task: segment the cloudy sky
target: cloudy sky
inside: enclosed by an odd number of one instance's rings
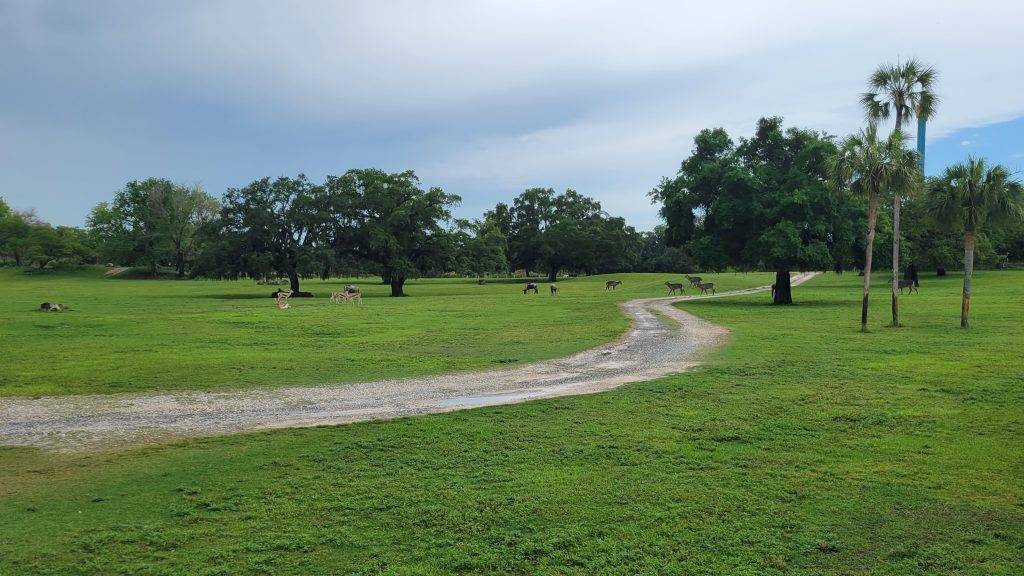
[[[975,2],[795,2],[409,1],[260,2],[256,1],[137,2],[0,0],[0,195],[16,208],[33,208],[55,224],[81,224],[91,205],[108,198],[128,180],[153,176],[200,184],[216,195],[260,177],[305,173],[316,180],[357,166],[415,170],[427,186],[441,186],[464,197],[458,214],[470,217],[530,186],[571,187],[599,199],[606,209],[644,230],[657,223],[656,209],[644,196],[662,176],[674,174],[700,128],[722,126],[736,135],[746,135],[760,115],[782,115],[789,123],[844,135],[863,123],[856,99],[868,74],[879,63],[915,56],[938,67],[942,105],[929,133],[929,173],[970,154],[984,155],[1017,171],[1024,169],[1024,58],[1020,58],[1024,4],[1018,0]]]

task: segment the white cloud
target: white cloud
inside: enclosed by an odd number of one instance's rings
[[[507,191],[527,185],[574,186],[603,200],[606,206],[634,212],[638,225],[654,224],[654,210],[643,196],[661,177],[674,171],[698,129],[721,125],[742,136],[760,115],[783,114],[788,122],[845,134],[862,123],[856,99],[868,74],[880,62],[916,55],[939,68],[940,113],[929,127],[929,139],[1024,114],[1024,60],[1019,58],[1018,24],[1024,19],[1024,3],[1007,0],[980,5],[949,1],[868,1],[852,4],[809,2],[577,2],[305,2],[300,5],[236,0],[179,4],[125,3],[121,4],[13,3],[0,7],[0,34],[21,58],[36,63],[37,75],[69,67],[70,103],[83,86],[130,95],[137,86],[158,86],[182,99],[223,107],[251,124],[304,129],[336,127],[339,140],[373,133],[385,126],[420,125],[428,118],[443,126],[415,133],[421,153],[411,161],[427,181],[483,184]],[[13,83],[31,91],[35,76]],[[229,154],[221,147],[210,154]]]

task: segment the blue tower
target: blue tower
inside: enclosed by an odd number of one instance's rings
[[[923,175],[925,168],[925,150],[926,128],[926,119],[918,116],[917,143],[917,149],[919,153],[920,168]]]

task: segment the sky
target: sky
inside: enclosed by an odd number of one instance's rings
[[[699,129],[722,126],[735,136],[748,135],[759,116],[782,115],[788,124],[845,135],[864,124],[858,100],[868,74],[881,63],[916,57],[936,67],[941,104],[928,132],[928,173],[975,154],[1024,172],[1024,58],[1020,58],[1020,24],[1024,19],[1024,2],[864,1],[856,3],[764,2],[444,1],[263,2],[259,0],[148,2],[0,0],[0,196],[17,209],[32,208],[54,224],[82,225],[91,206],[108,199],[128,181],[153,176],[202,185],[214,196],[262,177],[304,173],[315,181],[351,168],[413,169],[425,186],[439,186],[464,198],[456,215],[470,218],[530,187],[572,188],[600,200],[604,208],[640,229],[651,229],[659,219],[646,194],[662,177],[674,175]]]

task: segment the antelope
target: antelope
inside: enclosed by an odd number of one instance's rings
[[[605,283],[605,288],[606,290],[611,289],[613,290],[618,286],[622,284],[622,282],[617,280],[610,280]]]
[[[710,289],[711,294],[715,294],[715,287],[714,283],[700,283],[696,286],[701,290],[701,294],[707,294]]]
[[[702,282],[702,278],[698,276],[692,277],[688,275],[684,275],[685,277],[690,283],[694,287],[699,288],[700,283]]]
[[[275,305],[280,309],[285,309],[290,307],[288,300],[291,295],[292,295],[292,291],[285,291],[279,290],[275,299]]]
[[[550,288],[551,297],[552,296],[556,296],[559,290],[559,287],[555,284],[550,284],[549,288]]]
[[[914,292],[919,292],[918,288],[912,280],[898,280],[898,289],[902,295],[904,289],[908,289],[908,294]]]
[[[682,283],[675,283],[666,281],[665,284],[668,287],[670,295],[675,293],[677,290],[681,294],[685,294],[684,288]]]
[[[350,302],[354,301],[361,306],[361,294],[359,291],[353,292],[340,291],[342,292],[333,292],[331,296],[331,302],[339,302],[341,301]]]
[[[524,286],[523,293],[526,294],[532,290],[534,294],[538,294],[538,288],[537,284],[533,282],[529,282]]]

